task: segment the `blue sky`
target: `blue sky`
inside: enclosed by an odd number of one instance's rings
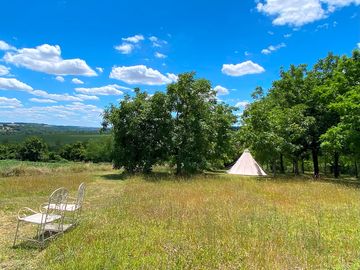
[[[176,75],[183,72],[196,71],[198,77],[208,78],[218,93],[219,99],[242,108],[251,101],[250,94],[256,86],[270,87],[272,81],[278,79],[280,66],[286,68],[291,64],[307,63],[311,66],[320,58],[325,57],[329,51],[342,55],[350,55],[352,50],[360,46],[360,0],[318,0],[202,1],[196,0],[170,1],[79,1],[33,1],[5,0],[1,2],[0,31],[0,122],[38,122],[50,124],[92,126],[100,126],[102,109],[111,103],[117,103],[125,93],[132,94],[131,89],[138,87],[151,93],[157,90],[164,91],[167,84],[176,80]]]

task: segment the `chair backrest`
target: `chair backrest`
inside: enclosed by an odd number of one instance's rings
[[[82,207],[83,199],[84,201],[85,191],[86,187],[84,182],[80,184],[78,189],[78,193],[76,203],[78,207]]]
[[[52,207],[47,207],[46,215],[45,220],[46,220],[48,215],[57,212],[62,212],[65,210],[68,196],[69,193],[68,190],[62,187],[57,189],[50,195],[48,203],[48,206],[52,205],[50,206]]]

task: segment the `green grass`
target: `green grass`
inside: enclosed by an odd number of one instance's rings
[[[109,170],[112,166],[109,164],[98,164],[66,161],[64,162],[32,162],[28,161],[8,160],[0,160],[0,177],[4,177],[42,175],[51,175],[63,173],[77,173],[86,171],[90,171]]]
[[[360,189],[334,183],[318,182],[301,179],[257,179],[219,174],[201,175],[184,179],[161,173],[149,177],[139,176],[127,177],[114,171],[95,171],[55,173],[51,175],[0,178],[0,268],[19,269],[33,268],[38,269],[360,269]],[[35,207],[46,199],[47,194],[59,186],[66,186],[74,193],[80,181],[86,181],[88,186],[83,218],[80,226],[52,242],[42,251],[25,247],[12,249],[11,244],[15,228],[17,209],[22,206]]]

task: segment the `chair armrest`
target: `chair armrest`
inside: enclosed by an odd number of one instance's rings
[[[31,214],[35,214],[39,213],[37,212],[32,209],[27,207],[25,207],[21,208],[18,212],[18,219],[20,219],[29,215],[29,213]]]

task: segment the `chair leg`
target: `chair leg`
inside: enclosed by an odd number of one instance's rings
[[[18,220],[16,231],[14,240],[13,245],[13,247],[15,247],[18,233],[19,226],[20,220]]]

